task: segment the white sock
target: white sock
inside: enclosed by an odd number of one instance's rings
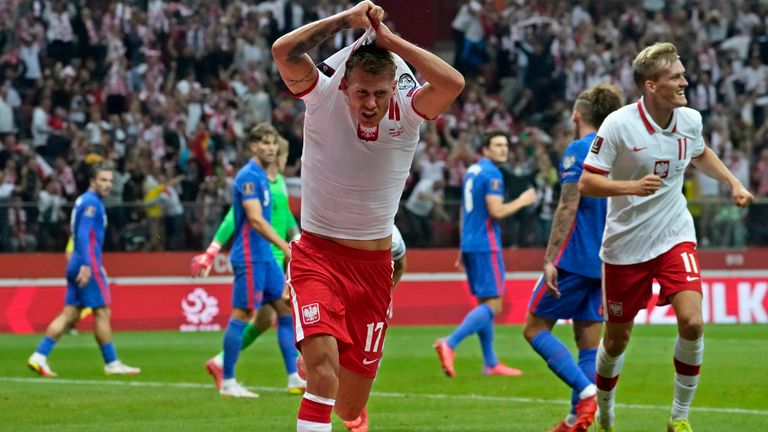
[[[226,378],[222,380],[222,388],[225,387],[232,385],[233,385],[236,383],[236,379],[235,378],[231,378],[227,379]]]
[[[609,389],[600,389],[599,384],[602,377],[612,379],[618,377],[622,369],[624,361],[624,354],[614,357],[610,355],[605,351],[602,339],[598,349],[596,360],[596,369],[598,376],[597,380],[598,386],[596,391],[598,404],[599,420],[602,427],[607,428],[612,426],[615,421],[615,414],[614,410],[615,400],[615,387]]]
[[[591,384],[586,387],[579,393],[579,397],[581,400],[586,399],[595,395],[597,391],[597,387],[593,384]]]
[[[297,423],[297,432],[332,432],[332,423],[319,423],[302,420],[298,418]]]
[[[214,362],[218,367],[223,368],[223,362],[224,364],[223,356],[224,358],[223,352],[221,352],[214,357]]]
[[[696,391],[700,376],[699,372],[700,366],[703,360],[703,354],[704,346],[703,337],[693,341],[683,339],[678,336],[675,348],[675,356],[674,354],[676,373],[675,373],[674,396],[672,406],[671,415],[673,420],[680,420],[688,418],[688,413]]]
[[[47,363],[47,356],[44,355],[38,352],[35,352],[31,355],[30,360],[40,363]]]
[[[574,426],[578,418],[575,414],[573,414],[569,413],[566,417],[564,421],[565,421],[566,425],[570,427]]]

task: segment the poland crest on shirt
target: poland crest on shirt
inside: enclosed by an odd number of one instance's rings
[[[370,30],[354,44],[343,49],[319,65],[318,79],[310,89],[300,95],[306,105],[304,129],[304,148],[302,156],[302,193],[301,225],[303,230],[332,237],[359,240],[370,240],[382,238],[392,234],[392,224],[419,138],[419,126],[426,118],[413,108],[413,99],[421,88],[411,71],[402,59],[392,54],[396,65],[395,88],[387,111],[377,128],[364,128],[359,125],[342,88],[346,60],[355,48],[371,36]]]
[[[649,174],[657,174],[661,179],[661,186],[656,193],[645,197],[630,195],[609,197],[607,218],[600,255],[604,262],[620,265],[640,263],[655,258],[681,242],[696,242],[693,220],[687,208],[686,200],[682,192],[685,170],[692,159],[701,156],[706,148],[702,134],[702,119],[698,111],[685,107],[675,109],[667,128],[660,127],[649,115],[642,98],[635,103],[624,106],[607,117],[600,128],[584,163],[584,168],[593,173],[606,174],[613,180],[638,180]]]

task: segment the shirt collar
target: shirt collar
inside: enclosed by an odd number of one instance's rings
[[[644,98],[641,97],[637,103],[637,108],[641,119],[648,133],[652,135],[657,132],[677,133],[677,110],[673,110],[672,119],[669,126],[665,129],[662,129],[653,119],[648,113],[644,102]]]

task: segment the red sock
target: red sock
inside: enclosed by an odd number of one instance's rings
[[[331,414],[335,401],[331,399],[316,396],[310,393],[305,393],[301,403],[298,415],[297,428],[297,432],[320,432],[331,431]]]

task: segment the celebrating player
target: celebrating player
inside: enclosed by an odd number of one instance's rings
[[[385,11],[368,0],[350,9],[304,26],[280,38],[271,48],[282,79],[290,90],[304,100],[306,107],[302,164],[302,238],[292,244],[293,258],[288,267],[288,277],[298,346],[302,353],[307,372],[307,389],[298,414],[297,431],[331,431],[331,410],[346,422],[357,418],[366,404],[381,356],[392,283],[391,241],[392,223],[418,140],[419,125],[426,119],[432,119],[449,106],[462,89],[464,82],[460,74],[436,56],[391,33],[382,20]],[[307,52],[339,31],[350,28],[370,29],[363,38],[329,58],[318,70]],[[428,82],[421,87],[404,61],[418,69]]]
[[[111,299],[109,287],[102,264],[102,248],[107,221],[105,208],[101,200],[111,192],[113,179],[113,169],[110,164],[104,163],[95,165],[91,169],[90,189],[76,199],[71,218],[71,229],[74,240],[74,249],[67,266],[66,275],[67,283],[65,305],[60,314],[49,324],[45,336],[27,362],[28,366],[43,377],[56,376],[47,363],[47,357],[62,334],[74,326],[80,320],[83,309],[88,307],[92,308],[94,319],[94,336],[100,348],[105,365],[104,372],[111,375],[131,375],[140,373],[140,369],[128,366],[118,359],[113,343],[110,319],[111,312],[109,306]]]
[[[702,119],[700,113],[687,107],[685,70],[673,43],[657,43],[642,50],[632,62],[634,80],[642,94],[641,99],[609,115],[599,129],[585,162],[579,188],[581,195],[608,197],[608,211],[600,255],[603,261],[604,313],[607,320],[604,337],[597,351],[598,425],[601,430],[613,430],[615,389],[621,370],[634,319],[639,310],[646,307],[652,295],[652,281],[656,278],[661,288],[658,305],[671,304],[677,317],[678,336],[674,350],[675,379],[671,418],[667,430],[679,432],[692,431],[687,415],[698,384],[704,348],[703,335],[701,275],[697,257],[694,224],[682,191],[685,170],[689,163],[728,186],[736,205],[746,208],[754,197],[724,165],[713,151],[706,146],[702,134]]]
[[[578,187],[583,162],[602,122],[611,113],[622,106],[621,90],[609,84],[598,84],[581,93],[575,101],[571,118],[577,138],[565,149],[560,167],[561,193],[544,259],[544,273],[533,290],[524,328],[525,338],[559,378],[572,388],[572,408],[570,414],[550,432],[586,431],[593,421],[596,409],[595,360],[603,319],[600,313],[601,299],[601,264],[598,254],[606,218],[606,198],[580,197]],[[568,348],[550,332],[558,319],[573,319],[573,328],[579,352],[577,365]]]
[[[498,360],[493,346],[494,338],[493,318],[501,311],[504,291],[504,271],[499,220],[514,214],[521,209],[534,203],[536,199],[535,189],[529,188],[513,201],[503,204],[504,188],[503,177],[497,165],[507,162],[509,144],[507,136],[503,132],[491,131],[484,138],[482,148],[483,158],[468,169],[463,182],[463,198],[461,220],[461,254],[456,266],[464,265],[471,293],[477,298],[478,305],[466,315],[463,321],[448,338],[438,339],[434,345],[444,373],[449,377],[455,377],[454,360],[456,347],[469,335],[477,333],[480,339],[483,355],[483,374],[514,376],[521,375],[522,371],[506,366]]]
[[[273,256],[269,243],[274,244],[282,250],[287,260],[291,258],[287,242],[278,235],[270,224],[271,212],[271,197],[267,176],[264,168],[275,161],[277,150],[276,138],[278,134],[270,124],[262,123],[255,126],[248,135],[248,141],[253,157],[236,175],[233,187],[233,203],[235,223],[235,237],[230,258],[234,273],[232,314],[224,336],[222,369],[224,374],[219,393],[226,397],[258,397],[255,393],[250,392],[235,380],[235,367],[242,345],[244,329],[254,313],[264,303],[271,303],[280,315],[287,306],[281,300],[285,279],[284,273]]]
[[[298,238],[299,232],[296,221],[291,212],[288,203],[288,196],[283,172],[288,151],[288,142],[278,135],[277,140],[278,149],[275,163],[270,164],[266,170],[268,178],[272,204],[271,213],[271,225],[280,237],[287,241]],[[289,394],[302,394],[306,384],[298,375],[296,369],[297,352],[294,344],[295,336],[289,307],[280,306],[281,310],[277,317],[278,324],[277,339],[282,355],[287,374],[287,389]],[[208,276],[215,257],[231,237],[234,231],[234,209],[231,207],[222,221],[205,253],[192,258],[191,272],[193,276]],[[261,307],[254,321],[247,322],[243,335],[241,351],[251,345],[260,335],[271,327],[276,314],[275,308],[269,302]],[[206,362],[206,368],[216,382],[216,386],[220,389],[223,376],[223,362],[224,352],[222,351]],[[275,245],[271,244],[272,253],[281,269],[285,268],[285,257],[283,251]]]

